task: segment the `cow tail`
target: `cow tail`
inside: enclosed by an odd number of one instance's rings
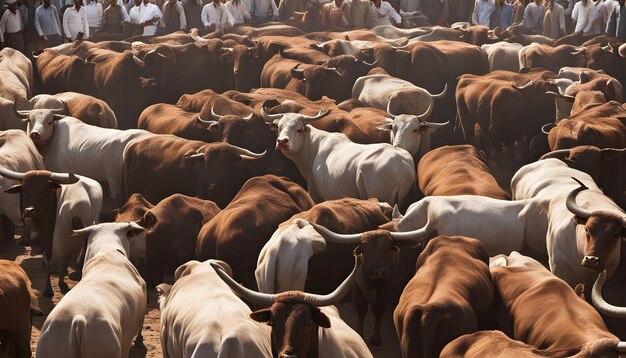
[[[422,311],[421,322],[420,326],[422,331],[421,337],[422,341],[423,357],[433,357],[433,350],[435,342],[435,335],[439,329],[444,312],[440,310],[435,306],[431,306],[426,308]]]
[[[86,357],[89,355],[88,342],[85,341],[85,336],[87,324],[87,321],[85,316],[81,314],[77,314],[73,319],[72,324],[72,333],[70,337],[70,344],[72,348],[72,351],[76,353],[80,352],[80,357]]]

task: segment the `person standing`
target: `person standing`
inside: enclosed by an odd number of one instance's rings
[[[200,29],[204,26],[201,21],[201,15],[202,9],[204,5],[202,0],[184,0],[182,2],[188,27],[190,29],[196,28]]]
[[[207,33],[216,31],[220,31],[226,29],[234,24],[234,20],[232,16],[229,12],[225,5],[219,0],[214,0],[213,2],[204,6],[202,10],[201,17],[202,22],[205,28]]]
[[[90,30],[90,34],[95,34],[95,31],[101,27],[102,25],[103,9],[101,4],[95,0],[86,0],[86,4],[84,8]]]
[[[588,25],[591,8],[589,0],[581,0],[580,2],[576,3],[573,9],[571,17],[574,22],[574,35],[583,35],[583,31],[586,27]]]
[[[513,5],[508,3],[506,0],[498,0],[500,7],[500,11],[499,16],[497,20],[497,26],[504,30],[505,30],[511,26],[513,22]]]
[[[449,0],[421,0],[421,6],[419,9],[428,19],[431,24],[435,25],[444,26],[448,26]]]
[[[234,24],[240,24],[249,23],[251,19],[250,14],[246,5],[242,0],[229,0],[226,4],[227,9],[232,16],[234,20]]]
[[[474,9],[472,15],[472,24],[477,25],[481,25],[485,26],[490,27],[490,22],[492,14],[495,10],[495,0],[476,0],[475,2]]]
[[[370,7],[370,28],[381,25],[388,25],[392,24],[396,26],[400,24],[402,20],[400,16],[391,5],[389,2],[380,0],[372,0],[372,3]]]
[[[523,22],[525,9],[529,2],[529,0],[517,0],[513,5],[513,12],[514,14],[513,21],[511,26],[517,26],[521,24]]]
[[[5,47],[10,47],[24,53],[24,47],[23,27],[21,15],[17,9],[18,5],[16,0],[6,0],[8,7],[0,19],[0,48]]]
[[[118,5],[125,8],[127,12],[127,14],[130,14],[130,11],[134,5],[134,1],[132,0],[118,0]]]
[[[36,9],[35,16],[35,27],[40,40],[44,43],[45,47],[53,47],[62,44],[61,27],[62,27],[59,14],[59,10],[47,0],[43,0],[43,4]]]
[[[590,3],[590,7],[589,20],[586,26],[583,30],[583,37],[590,37],[602,34],[606,28],[606,13],[605,4],[603,0],[598,0],[594,3]]]
[[[165,33],[167,34],[175,32],[180,30],[185,31],[187,27],[187,23],[184,9],[181,2],[177,0],[167,0],[164,4],[162,8],[163,20],[165,27]]]
[[[544,17],[545,17],[545,8],[541,0],[536,0],[527,5],[524,12],[524,19],[522,23],[522,27],[525,33],[530,34],[540,34],[542,33]]]
[[[616,20],[617,26],[617,37],[619,38],[626,39],[626,5],[624,0],[619,0],[621,6],[619,11],[619,15],[617,21]]]
[[[122,33],[130,22],[130,18],[125,7],[119,5],[117,0],[110,0],[110,5],[104,10],[103,17],[103,24],[102,31],[109,34],[116,33]]]
[[[162,17],[162,14],[157,5],[149,2],[149,0],[143,0],[143,2],[140,0],[135,0],[135,7],[132,8],[129,16],[132,22],[139,25],[139,26],[143,27],[143,36],[152,36],[156,33],[157,29],[157,25]]]
[[[252,7],[249,11],[255,23],[260,24],[272,21],[278,18],[279,14],[279,8],[276,4],[274,0],[252,0]],[[296,6],[295,9],[298,9],[301,4],[303,10],[293,10],[296,11],[304,11],[304,2],[299,0],[294,0]],[[287,13],[283,14],[282,11],[280,17],[287,16]],[[285,10],[291,7],[285,4]],[[293,16],[293,11],[290,12],[289,17]],[[281,0],[280,4],[282,5],[285,3]],[[291,0],[286,0],[291,3]]]
[[[610,36],[616,36],[617,28],[617,22],[619,21],[620,9],[620,3],[616,0],[607,0],[604,5],[606,13],[605,14],[606,30],[606,34]]]
[[[350,9],[349,4],[341,0],[334,0],[329,3],[324,4],[321,8],[322,20],[323,25],[326,29],[349,28]]]
[[[553,39],[557,39],[565,35],[565,11],[563,7],[554,0],[550,0],[547,9],[543,22],[543,36],[549,37]]]

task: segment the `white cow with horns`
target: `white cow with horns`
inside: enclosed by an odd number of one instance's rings
[[[278,134],[275,147],[295,163],[307,183],[309,193],[315,202],[336,199],[344,196],[363,199],[376,198],[391,205],[398,204],[402,207],[407,207],[416,191],[414,162],[410,154],[404,150],[387,144],[357,144],[350,141],[344,134],[328,132],[316,129],[308,124],[330,113],[321,111],[313,117],[295,113],[269,114],[262,108],[261,113],[262,118],[277,128]]]

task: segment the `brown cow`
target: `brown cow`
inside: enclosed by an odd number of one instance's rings
[[[133,193],[141,193],[149,202],[157,202],[173,194],[178,193],[207,200],[213,200],[219,207],[225,207],[246,180],[254,175],[252,168],[245,161],[262,158],[265,154],[256,154],[245,149],[223,143],[209,143],[198,141],[192,141],[169,135],[160,135],[131,143],[126,148],[124,155],[124,180],[125,194],[122,198],[126,198]]]
[[[576,67],[585,67],[585,48],[576,48],[570,45],[562,45],[555,47],[547,45],[533,44],[523,48],[520,52],[520,68],[535,68],[542,67],[556,73],[563,67],[569,66]]]
[[[226,95],[219,94],[209,89],[207,89],[193,94],[186,94],[180,97],[176,105],[186,111],[200,113],[200,117],[206,120],[210,120],[211,110],[212,108],[217,113],[227,113],[241,117],[245,117],[255,112],[250,107],[225,96]]]
[[[4,260],[0,260],[0,356],[5,357],[31,357],[30,338],[31,340],[32,319],[33,315],[42,316],[36,296],[31,287],[31,282],[26,273],[20,266],[10,261]]]
[[[199,260],[205,260],[213,258],[225,261],[232,267],[235,279],[239,282],[243,282],[247,287],[256,288],[256,283],[254,273],[259,253],[278,225],[297,213],[311,208],[315,204],[306,191],[296,184],[286,178],[272,175],[266,175],[248,180],[227,207],[201,228],[196,245],[196,254]]]
[[[228,91],[223,93],[222,95],[230,99],[246,105],[253,109],[255,113],[259,113],[261,108],[269,106],[265,103],[269,101],[274,101],[274,103],[279,104],[287,100],[292,100],[308,108],[322,109],[325,110],[336,108],[335,100],[330,99],[325,96],[319,100],[313,101],[302,95],[288,90],[276,88],[259,88],[253,90],[249,93],[242,93],[238,91]]]
[[[81,93],[96,95],[96,90],[93,84],[94,66],[87,61],[78,57],[63,55],[49,49],[45,49],[40,55],[34,56],[36,60],[36,65],[43,89],[48,93],[56,93],[68,91],[73,91]]]
[[[54,95],[40,95],[33,97],[30,102],[33,104],[33,109],[63,109],[67,109],[66,114],[72,117],[80,119],[84,123],[105,128],[117,128],[117,119],[111,108],[104,101],[85,94],[74,92],[65,92]]]
[[[153,287],[157,284],[162,282],[164,274],[173,274],[178,266],[196,258],[195,251],[196,240],[202,225],[212,219],[221,210],[211,201],[203,200],[179,194],[175,194],[164,199],[154,206],[139,194],[133,194],[124,206],[119,210],[115,219],[116,222],[128,222],[133,221],[146,228],[145,247],[145,263],[142,275],[146,281],[148,287]]]
[[[417,170],[417,178],[422,193],[426,196],[476,195],[484,196],[504,200],[510,200],[509,194],[502,190],[487,166],[485,154],[470,145],[458,145],[456,146],[445,146],[428,152],[419,162]]]
[[[490,270],[498,295],[496,306],[498,321],[504,333],[531,346],[550,353],[550,356],[573,356],[585,348],[589,351],[587,357],[608,356],[618,357],[616,349],[619,339],[609,332],[601,317],[594,308],[578,296],[569,285],[554,275],[538,262],[531,258],[512,252],[510,256],[499,255],[491,259]]]
[[[416,262],[416,273],[404,290],[394,313],[394,321],[404,357],[437,357],[446,344],[464,334],[476,331],[480,320],[489,312],[493,296],[493,288],[488,266],[489,257],[478,240],[457,236],[450,237],[438,236],[430,241]]]
[[[596,70],[603,70],[606,74],[611,76],[618,80],[622,85],[626,84],[626,71],[624,71],[624,66],[626,66],[626,57],[621,56],[617,50],[618,49],[611,46],[602,46],[599,44],[594,44],[596,45],[587,46],[585,52],[587,60],[586,67]]]

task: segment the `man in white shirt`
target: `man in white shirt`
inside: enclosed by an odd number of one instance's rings
[[[84,7],[85,13],[87,18],[87,22],[90,29],[90,34],[95,34],[95,31],[102,26],[103,8],[101,4],[95,0],[86,0],[86,3]]]
[[[16,0],[7,0],[8,10],[6,10],[0,19],[0,48],[5,47],[3,46],[14,48],[24,54],[24,46],[23,27],[21,15],[17,10],[18,5]]]
[[[396,25],[400,25],[402,20],[400,16],[392,6],[389,2],[380,0],[372,0],[372,3],[370,7],[370,28],[381,25],[387,25],[391,24]]]
[[[163,20],[164,25],[166,34],[172,33],[180,30],[184,31],[187,27],[187,23],[185,14],[183,6],[181,2],[177,0],[167,0],[164,4],[162,8]]]
[[[72,41],[85,39],[89,38],[89,29],[86,14],[84,9],[82,6],[82,0],[74,0],[75,6],[66,9],[63,16],[63,28],[66,37]]]
[[[543,23],[546,11],[544,6],[540,0],[536,0],[527,5],[524,12],[524,19],[522,22],[522,26],[526,34],[542,34],[543,28]]]
[[[219,31],[227,28],[234,25],[234,19],[228,10],[226,6],[218,0],[214,0],[213,2],[205,5],[202,10],[201,16],[201,20],[207,32]]]
[[[241,24],[250,22],[251,17],[245,3],[241,0],[229,0],[226,4],[227,9],[232,16],[235,24]]]
[[[157,5],[150,3],[149,0],[143,0],[143,4],[139,0],[135,0],[135,7],[132,8],[129,14],[129,16],[132,22],[139,25],[143,27],[143,36],[153,36],[157,29],[157,24],[162,17],[162,14]]]
[[[50,3],[50,0],[43,0],[43,4],[38,7],[35,12],[35,27],[40,40],[45,43],[45,47],[53,47],[62,44],[61,27],[62,27],[58,9]]]
[[[260,24],[272,21],[278,18],[279,14],[279,8],[276,4],[274,0],[252,0],[252,8],[247,8],[253,18],[255,23]],[[281,5],[285,2],[281,1]]]
[[[577,3],[574,6],[571,17],[575,24],[574,29],[574,34],[581,35],[583,34],[583,31],[586,27],[588,25],[590,12],[591,10],[591,5],[588,0],[582,0]]]
[[[474,10],[472,14],[472,24],[477,25],[482,25],[490,27],[490,21],[492,13],[495,11],[495,0],[475,0]]]

